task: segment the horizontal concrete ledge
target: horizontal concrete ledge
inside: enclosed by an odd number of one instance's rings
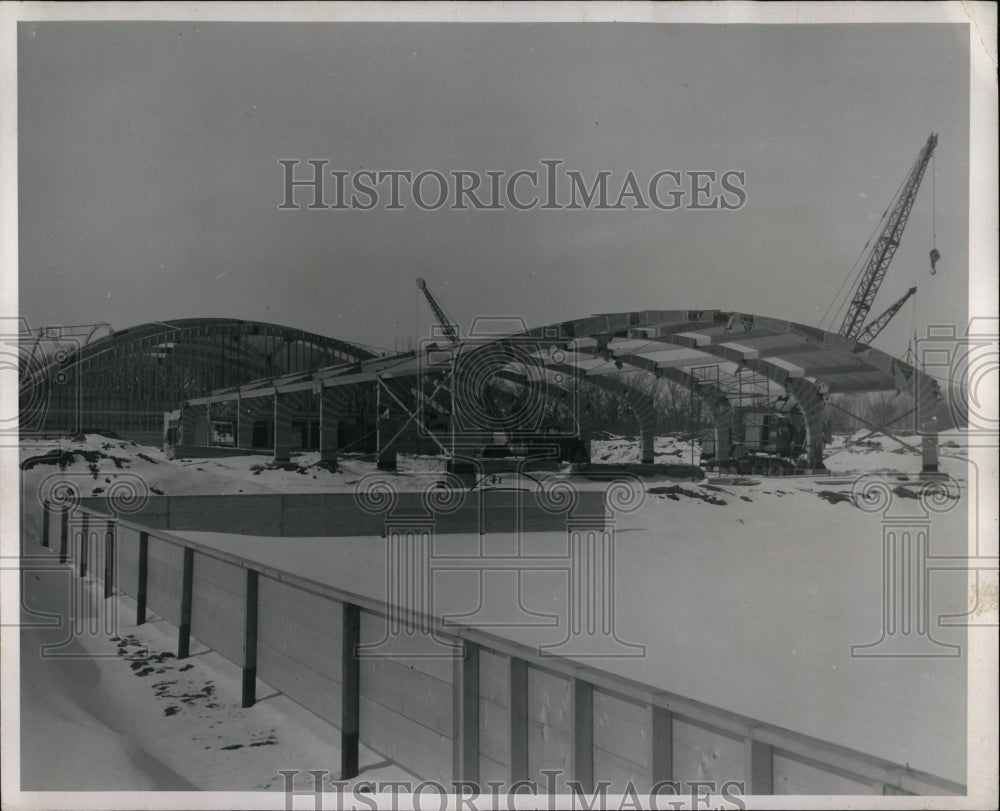
[[[152,496],[138,510],[125,517],[141,523],[144,528],[184,531],[209,531],[273,537],[333,537],[382,536],[395,525],[419,528],[425,524],[439,534],[565,531],[568,521],[585,520],[590,528],[603,527],[606,517],[604,493],[599,490],[579,492],[573,512],[557,511],[542,503],[535,493],[492,490],[462,491],[441,491],[444,509],[433,512],[422,492],[399,492],[379,510],[352,492],[296,494],[263,494]],[[107,501],[99,496],[81,499],[81,505],[101,513],[109,511]]]
[[[188,444],[173,445],[169,456],[174,459],[197,458],[215,458],[259,455],[270,459],[273,454],[272,449],[264,448],[249,449],[221,446],[207,446]]]

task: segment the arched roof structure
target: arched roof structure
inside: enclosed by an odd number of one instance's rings
[[[192,318],[152,322],[104,334],[88,342],[79,337],[41,336],[28,347],[22,347],[21,396],[22,432],[72,431],[89,428],[119,431],[161,431],[163,412],[177,407],[185,400],[206,394],[220,387],[239,385],[252,380],[361,362],[377,355],[368,347],[272,323],[226,318]]]

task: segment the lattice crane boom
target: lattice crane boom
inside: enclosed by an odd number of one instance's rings
[[[920,153],[898,196],[895,204],[867,260],[865,268],[839,331],[842,336],[854,340],[865,330],[864,324],[900,241],[928,163],[937,144],[937,135],[932,132]]]
[[[914,286],[909,289],[906,294],[889,307],[889,308],[865,327],[855,340],[859,343],[867,345],[872,343],[875,339],[903,306],[909,298],[916,293],[917,287]]]
[[[452,344],[456,344],[460,343],[457,326],[450,319],[431,292],[422,278],[416,278],[417,288],[422,291],[439,323],[444,334]]]

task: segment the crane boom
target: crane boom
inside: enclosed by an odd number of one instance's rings
[[[900,241],[926,168],[937,142],[937,135],[933,132],[927,140],[901,190],[894,207],[868,258],[863,275],[838,333],[848,339],[857,340],[863,330],[863,326]]]
[[[904,305],[908,299],[916,293],[918,287],[911,287],[904,296],[903,296],[893,304],[884,312],[864,328],[855,340],[859,343],[867,345],[872,343],[874,340]]]
[[[416,279],[417,286],[423,293],[426,299],[441,327],[444,334],[452,344],[459,344],[459,340],[457,326],[451,321],[427,286],[425,281],[421,277]]]

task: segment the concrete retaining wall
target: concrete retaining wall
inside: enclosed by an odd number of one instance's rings
[[[277,494],[151,496],[141,509],[127,517],[153,528],[184,531],[213,531],[265,536],[315,537],[379,536],[385,532],[386,514],[382,512],[372,514],[362,509],[353,493]],[[476,532],[503,533],[517,531],[564,531],[567,513],[554,513],[544,509],[533,492],[493,491],[466,491],[461,505],[454,512],[434,512],[435,532],[445,534]],[[420,492],[400,492],[390,518],[429,515]],[[600,491],[581,491],[574,515],[605,517],[604,494]],[[93,510],[108,511],[107,501],[99,496],[81,499],[82,505]],[[480,525],[480,501],[483,517]]]
[[[717,780],[721,782],[732,780],[744,780],[744,745],[741,739],[707,727],[675,718],[673,722],[673,773],[675,778],[682,781],[696,781]]]
[[[151,536],[148,543],[148,561],[147,602],[149,609],[172,624],[180,625],[180,608],[183,562],[183,549],[176,545]]]
[[[480,727],[480,781],[507,781],[510,761],[510,744],[507,732],[510,718],[510,703],[509,658],[484,650],[480,654]]]
[[[554,769],[561,771],[562,777],[556,784],[560,793],[567,791],[566,782],[572,774],[572,731],[571,692],[569,680],[529,666],[528,673],[528,777],[546,786],[547,778],[541,771]]]
[[[593,696],[594,734],[594,774],[605,780],[611,781],[613,792],[624,792],[626,785],[630,780],[638,792],[649,791],[652,785],[650,777],[650,752],[649,737],[646,731],[650,723],[650,711],[648,706],[627,700],[603,691],[595,690]]]
[[[450,657],[440,656],[440,650],[418,636],[393,637],[391,644],[382,649],[373,648],[362,654],[360,665],[361,684],[360,727],[362,741],[425,778],[446,781],[452,780],[452,754],[453,736],[452,697],[453,663]],[[361,618],[361,646],[374,646],[386,639],[386,618],[362,612]],[[421,653],[438,653],[435,658],[421,658]]]
[[[688,708],[697,721],[680,711],[669,720],[671,761],[652,764],[653,721],[650,705],[615,692],[608,676],[594,672],[592,728],[585,731],[574,724],[573,681],[555,664],[519,660],[527,673],[526,728],[527,777],[546,787],[545,769],[561,771],[555,787],[562,792],[580,766],[573,762],[574,734],[592,735],[593,781],[608,781],[620,792],[630,780],[639,793],[650,789],[656,772],[675,782],[750,780],[745,772],[750,743],[743,736],[758,724],[709,707]],[[360,615],[360,741],[423,778],[446,782],[457,776],[455,753],[464,747],[456,714],[455,663],[435,645],[417,632],[394,637],[390,647],[377,647],[385,638],[385,618],[364,609]],[[341,723],[343,606],[339,601],[260,574],[258,586],[257,677],[335,725]],[[788,732],[781,747],[765,750],[775,794],[881,794],[881,781],[929,786],[924,793],[941,793],[937,778],[924,778],[858,752],[840,751],[829,766],[821,760],[828,747]],[[247,569],[240,563],[193,551],[191,635],[242,667]],[[489,780],[508,781],[515,753],[526,754],[522,743],[511,740],[511,706],[524,705],[524,696],[511,696],[511,656],[491,649],[489,638],[478,645],[478,741],[473,745],[481,784]],[[150,611],[179,626],[184,545],[148,535],[147,601]],[[116,590],[137,597],[140,529],[116,524]],[[88,574],[102,578],[106,516],[89,517]],[[146,512],[153,520],[194,520],[203,514],[184,501],[172,506],[164,498]],[[78,574],[82,513],[76,510],[67,522],[69,559]],[[53,510],[46,523],[35,516],[37,538],[47,522],[46,536],[53,552],[59,552],[62,531],[61,513]],[[573,678],[588,679],[587,670],[572,669]],[[623,691],[636,691],[636,686],[622,679]],[[772,728],[768,733],[772,740],[782,733]],[[702,720],[708,710],[713,723]]]
[[[339,725],[341,709],[341,666],[340,653],[342,610],[341,603],[319,597],[287,584],[265,577],[260,577],[258,600],[258,678],[305,706],[329,722]]]
[[[246,569],[195,552],[194,557],[192,584],[192,605],[191,634],[198,640],[231,661],[241,662],[244,628],[243,622],[246,591]]]

